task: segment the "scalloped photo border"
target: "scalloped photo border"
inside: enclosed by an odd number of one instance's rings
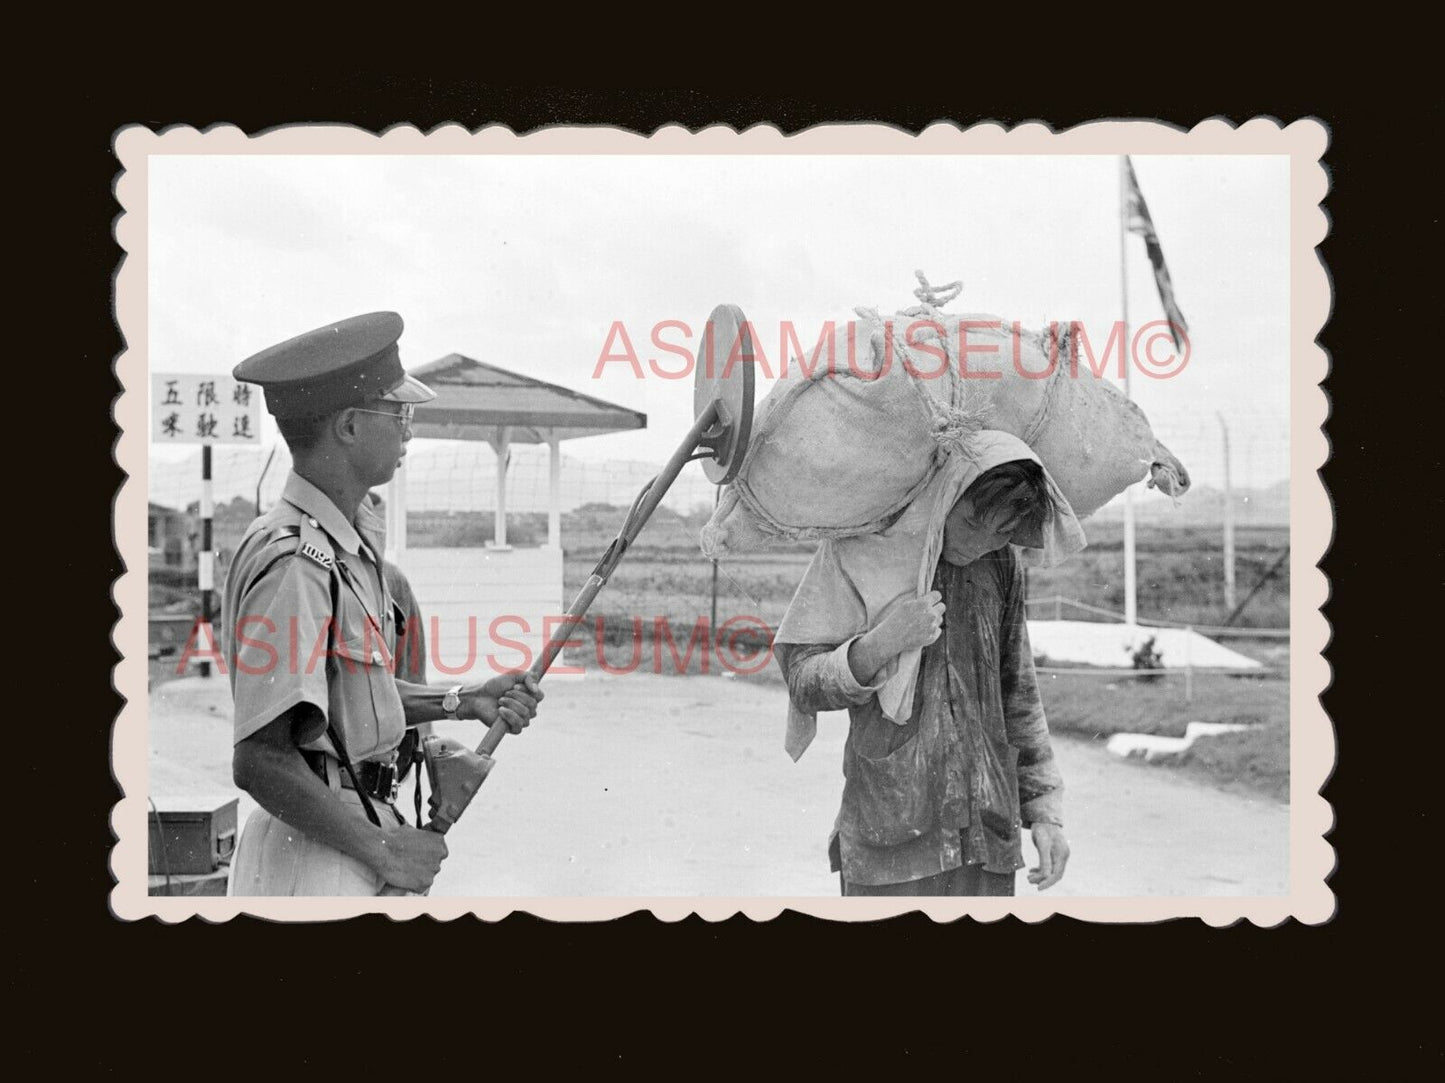
[[[426,133],[401,125],[379,134],[343,125],[290,126],[251,136],[233,126],[121,129],[113,143],[119,164],[115,237],[122,252],[113,301],[124,345],[115,363],[122,390],[114,412],[120,433],[114,454],[126,477],[114,506],[114,531],[125,570],[112,588],[117,607],[115,684],[125,702],[113,729],[112,766],[121,796],[112,809],[111,910],[118,918],[222,921],[243,913],[284,921],[317,921],[379,912],[398,919],[427,915],[446,920],[469,914],[492,922],[519,911],[559,921],[602,921],[643,910],[668,923],[694,914],[713,922],[739,914],[763,922],[789,910],[828,919],[866,921],[919,910],[942,922],[966,916],[989,923],[1011,915],[1030,923],[1061,915],[1098,922],[1151,922],[1192,916],[1216,927],[1245,920],[1269,927],[1292,918],[1313,925],[1334,915],[1332,809],[1321,793],[1335,762],[1336,736],[1319,700],[1331,678],[1323,653],[1331,632],[1321,610],[1330,590],[1320,564],[1333,536],[1333,508],[1318,472],[1330,456],[1323,428],[1330,405],[1322,387],[1330,360],[1317,339],[1331,312],[1331,282],[1317,249],[1330,228],[1323,204],[1330,182],[1323,160],[1330,134],[1321,121],[1255,118],[1239,125],[1211,118],[1186,131],[1154,121],[1095,121],[1056,133],[1043,124],[933,124],[917,135],[881,124],[828,124],[786,136],[773,126],[755,126],[740,132],[721,124],[693,132],[673,124],[647,135],[606,127],[555,127],[519,136],[500,124],[473,131],[451,124]],[[150,158],[159,155],[853,155],[1282,155],[1290,158],[1290,627],[1290,862],[1288,895],[1264,897],[1057,898],[1033,897],[954,899],[803,897],[474,898],[464,897],[293,898],[165,897],[147,895],[147,574],[146,535],[148,300],[147,206]]]

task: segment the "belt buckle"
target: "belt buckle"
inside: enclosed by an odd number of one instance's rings
[[[397,798],[399,789],[398,772],[397,766],[394,762],[378,764],[376,787],[376,796],[388,804],[394,804]]]

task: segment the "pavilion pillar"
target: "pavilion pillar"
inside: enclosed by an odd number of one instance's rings
[[[548,516],[548,547],[561,549],[560,530],[560,440],[554,428],[547,431],[547,441],[549,449]]]
[[[496,486],[494,544],[498,548],[507,546],[506,525],[506,479],[511,427],[504,425],[498,427],[496,439],[493,444],[496,454]]]
[[[406,465],[404,460],[389,483],[386,500],[387,536],[387,547],[398,556],[404,554],[407,547],[407,488]]]

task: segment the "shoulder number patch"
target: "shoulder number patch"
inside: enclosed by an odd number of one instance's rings
[[[304,542],[299,549],[300,553],[325,568],[329,569],[333,567],[334,557],[310,542]]]

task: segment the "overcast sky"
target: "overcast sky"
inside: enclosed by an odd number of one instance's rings
[[[988,311],[1037,328],[1052,319],[1081,319],[1104,332],[1120,314],[1118,160],[1107,157],[416,157],[163,156],[151,158],[149,278],[151,370],[224,373],[249,354],[300,332],[361,312],[394,308],[407,322],[399,349],[409,369],[456,351],[647,412],[647,430],[567,442],[566,453],[578,459],[666,459],[692,418],[692,382],[634,377],[627,365],[609,364],[593,379],[612,323],[623,321],[641,357],[676,365],[648,342],[655,322],[681,319],[696,331],[718,302],[737,302],[758,328],[764,353],[776,367],[778,326],[790,320],[809,343],[826,319],[847,320],[855,304],[890,311],[912,305],[915,267],[937,284],[961,278],[966,290],[949,311]],[[1231,423],[1235,484],[1264,486],[1288,477],[1288,161],[1285,157],[1139,156],[1133,160],[1190,327],[1193,351],[1187,369],[1169,381],[1134,378],[1132,390],[1160,436],[1206,486],[1221,482],[1218,411]],[[1129,315],[1134,325],[1163,316],[1141,238],[1128,241]]]

